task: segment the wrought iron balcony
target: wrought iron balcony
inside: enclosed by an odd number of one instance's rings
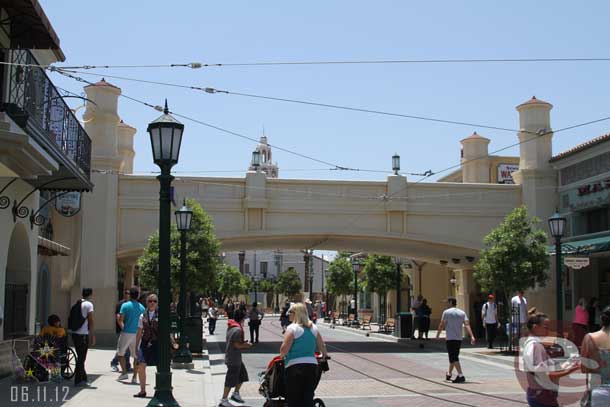
[[[8,61],[19,65],[8,65],[8,92],[2,108],[16,124],[23,128],[27,134],[34,138],[50,155],[60,163],[61,171],[48,177],[39,177],[37,183],[47,183],[55,179],[58,181],[48,185],[48,189],[55,189],[87,191],[93,189],[90,180],[91,158],[91,140],[70,108],[66,103],[43,69],[37,67],[20,65],[39,65],[29,50],[10,50]]]

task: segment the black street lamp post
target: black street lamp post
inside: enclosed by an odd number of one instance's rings
[[[309,256],[309,299],[313,301],[313,287],[314,267],[313,254],[313,250],[311,250],[311,252]]]
[[[171,174],[171,169],[178,161],[184,126],[169,114],[166,100],[163,115],[149,124],[147,130],[150,135],[154,163],[160,167],[161,174],[157,177],[160,183],[159,212],[159,252],[158,297],[159,301],[158,352],[158,360],[154,398],[148,403],[148,407],[179,407],[178,403],[174,398],[172,392],[172,374],[170,370],[170,299],[171,295],[170,264],[170,248],[171,200],[170,193],[171,183],[174,178]]]
[[[358,259],[354,257],[352,260],[352,263],[354,274],[354,323],[357,323],[358,319],[358,278],[359,264]]]
[[[187,345],[188,339],[185,332],[186,312],[186,233],[189,231],[193,213],[191,209],[186,206],[186,202],[184,200],[183,207],[175,212],[177,228],[181,235],[180,258],[180,296],[179,300],[180,326],[180,345],[174,357],[174,362],[182,364],[192,364],[192,355]]]
[[[559,326],[559,334],[563,335],[562,323],[563,319],[563,295],[562,272],[562,261],[561,238],[563,237],[566,223],[566,218],[562,217],[557,212],[548,219],[549,227],[551,234],[555,240],[556,273],[556,297],[557,319]]]
[[[399,315],[401,311],[401,293],[402,279],[401,266],[402,266],[400,257],[396,257],[395,261],[396,267],[396,314]]]

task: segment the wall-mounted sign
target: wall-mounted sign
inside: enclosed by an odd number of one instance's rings
[[[586,267],[588,267],[590,263],[590,259],[587,257],[565,257],[564,260],[564,265],[573,269],[578,269],[576,270]]]
[[[56,210],[63,216],[68,217],[74,216],[80,211],[81,205],[81,192],[70,192],[60,196],[56,198],[55,205]]]
[[[578,187],[578,196],[584,196],[601,192],[605,190],[610,190],[610,179],[601,181],[581,186]]]
[[[514,181],[512,177],[512,173],[519,170],[519,166],[515,164],[499,164],[497,168],[497,183],[502,184],[514,184]]]

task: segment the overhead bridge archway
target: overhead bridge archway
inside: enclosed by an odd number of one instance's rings
[[[477,257],[484,236],[502,221],[510,211],[521,204],[521,189],[520,185],[444,183],[410,183],[402,176],[389,176],[386,182],[267,179],[264,173],[248,172],[245,178],[180,178],[174,181],[176,203],[184,197],[196,199],[213,219],[216,235],[221,242],[223,251],[258,249],[320,249],[362,251],[408,257],[432,262]],[[118,261],[137,258],[142,252],[148,237],[158,228],[158,181],[153,177],[121,176],[119,181]]]

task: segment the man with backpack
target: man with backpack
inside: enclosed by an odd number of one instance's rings
[[[129,291],[130,300],[121,305],[119,319],[118,323],[121,329],[118,341],[117,351],[121,368],[121,374],[118,379],[119,381],[128,379],[128,375],[126,367],[126,353],[128,349],[131,355],[134,359],[134,366],[137,364],[136,339],[138,328],[138,324],[140,317],[145,311],[144,306],[138,300],[140,290],[136,287],[132,287]],[[132,383],[136,383],[136,374],[134,369],[134,374],[132,379]]]
[[[94,308],[91,299],[93,292],[91,288],[83,288],[82,293],[82,297],[72,306],[68,320],[68,326],[72,333],[72,337],[76,353],[77,354],[75,372],[75,386],[84,387],[90,386],[85,369],[85,364],[88,348],[95,345],[94,324],[94,320],[93,316]]]

